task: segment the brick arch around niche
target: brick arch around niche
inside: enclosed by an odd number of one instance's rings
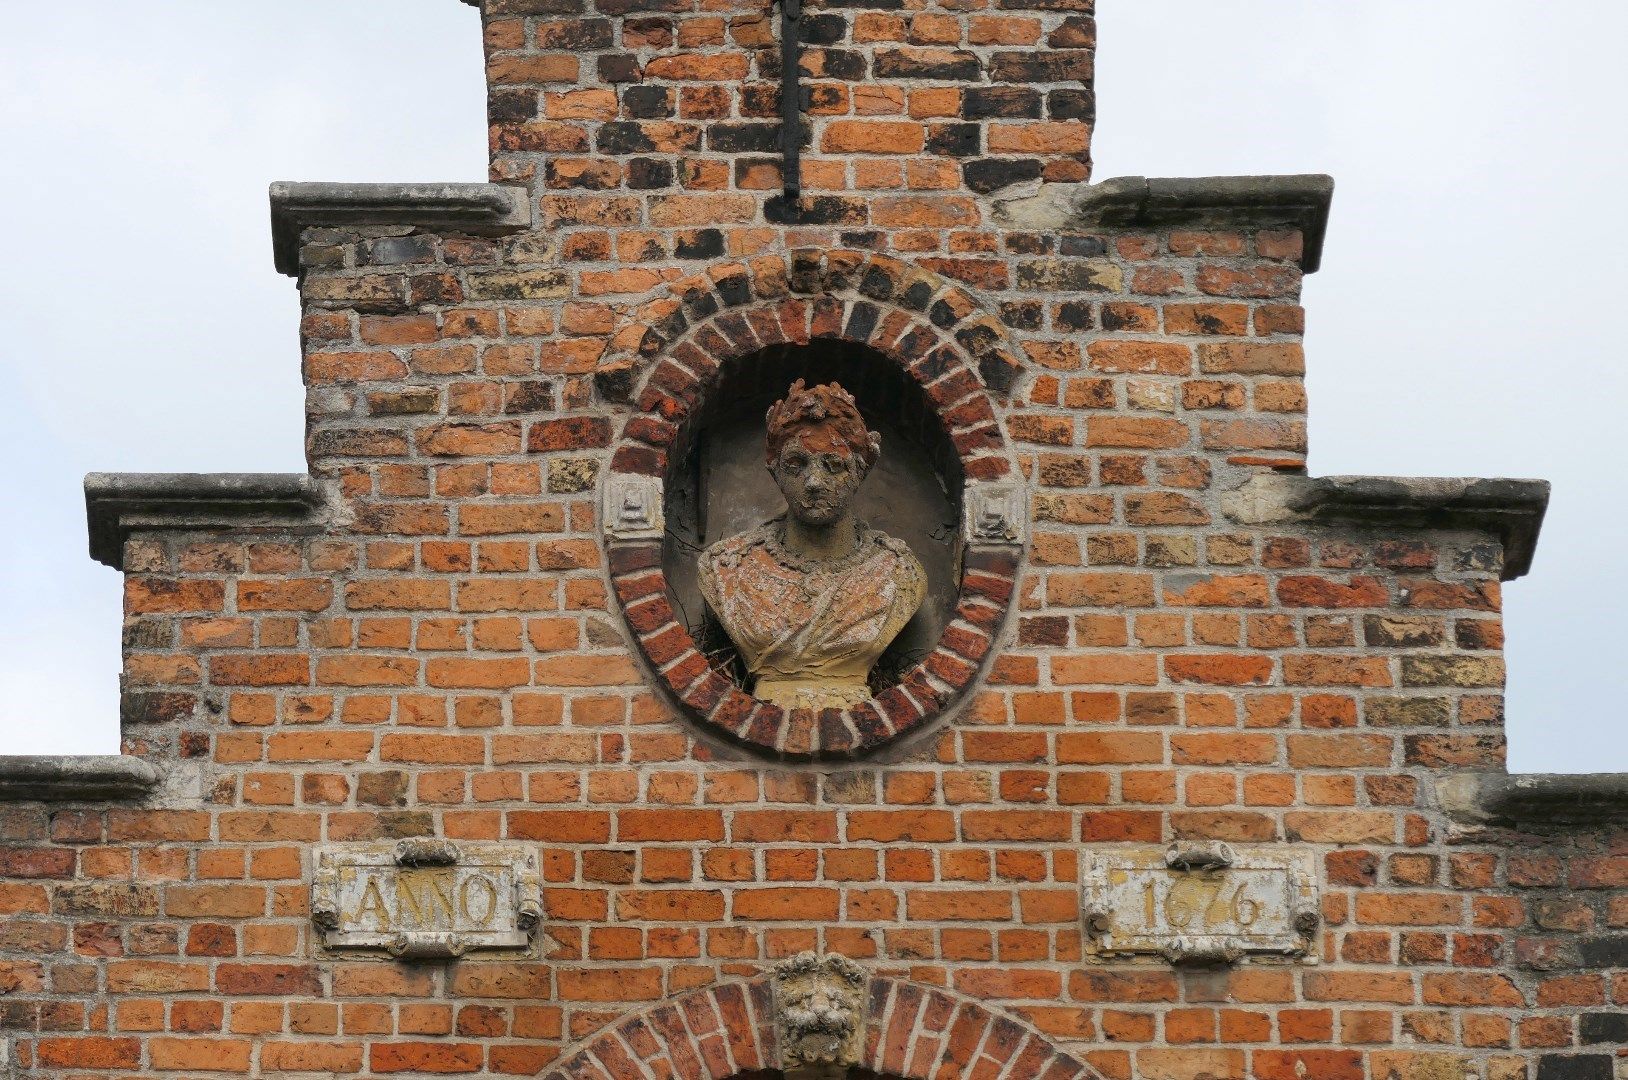
[[[1096,1072],[1056,1047],[1041,1033],[980,1003],[946,991],[876,975],[870,979],[866,1000],[866,1039],[862,1061],[851,1077],[885,1077],[889,1080],[940,1080],[974,1076],[997,1080],[1097,1080]],[[747,982],[734,982],[698,989],[617,1021],[567,1052],[543,1080],[622,1080],[634,1077],[671,1077],[675,1080],[723,1080],[778,1076],[770,979],[766,976]]]
[[[1023,551],[1026,497],[996,409],[1022,370],[1002,325],[982,310],[970,294],[948,280],[884,255],[839,250],[807,251],[721,266],[680,282],[642,309],[640,336],[623,335],[597,375],[601,390],[631,406],[605,478],[604,528],[614,591],[639,652],[692,718],[714,733],[763,752],[794,760],[855,758],[916,730],[942,714],[975,682],[1010,607]],[[752,696],[709,662],[676,614],[662,562],[664,484],[687,432],[731,362],[777,346],[800,346],[824,340],[861,345],[908,375],[933,410],[953,453],[963,515],[961,573],[952,613],[935,646],[871,701],[844,709],[786,710]]]

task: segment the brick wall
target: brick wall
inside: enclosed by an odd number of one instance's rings
[[[603,1032],[599,1055],[650,1056],[650,1076],[724,1075],[753,1066],[766,966],[806,948],[848,954],[879,973],[877,1070],[897,1075],[1032,1075],[1070,1058],[1104,1079],[1607,1080],[1628,1041],[1628,835],[1619,829],[1465,823],[1440,808],[1439,780],[1503,767],[1499,533],[1452,518],[1400,524],[1242,523],[1226,497],[1251,479],[1304,471],[1302,232],[1290,227],[1009,228],[995,180],[1084,180],[1089,138],[1090,3],[812,8],[805,209],[776,204],[774,23],[761,8],[487,0],[495,180],[527,185],[537,227],[502,238],[376,225],[308,230],[300,282],[310,470],[330,495],[316,531],[137,532],[125,549],[125,750],[197,782],[130,803],[0,809],[0,1028],[25,1076],[548,1074],[564,1052]],[[716,719],[715,677],[636,614],[640,565],[611,566],[600,508],[607,477],[667,471],[664,448],[716,388],[709,362],[812,339],[866,344],[921,384],[973,478],[1025,482],[1030,539],[1022,558],[967,569],[982,581],[906,698],[914,707],[871,747],[764,746]],[[1251,962],[1204,972],[1085,958],[1078,877],[1083,852],[1200,838],[1315,852],[1323,885],[1315,964]],[[407,964],[323,955],[309,917],[311,846],[420,836],[526,844],[540,854],[546,909],[536,958]]]

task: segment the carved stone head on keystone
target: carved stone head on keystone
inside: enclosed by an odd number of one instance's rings
[[[805,952],[779,963],[773,973],[776,1036],[781,1068],[798,1076],[844,1075],[845,1070],[859,1064],[864,1044],[864,1001],[868,980],[864,970],[846,957]]]

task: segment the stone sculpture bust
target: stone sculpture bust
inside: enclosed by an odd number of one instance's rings
[[[926,590],[923,568],[905,544],[855,519],[853,498],[880,453],[880,436],[867,429],[852,396],[836,383],[807,387],[799,379],[767,415],[766,462],[787,503],[786,513],[750,531],[712,543],[699,558],[699,581],[703,597],[744,659],[755,696],[787,708],[844,708],[870,699],[869,676],[878,659],[919,608]]]

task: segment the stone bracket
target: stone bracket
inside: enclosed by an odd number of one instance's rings
[[[1503,824],[1524,827],[1584,827],[1628,824],[1628,773],[1552,774],[1454,773],[1436,780],[1437,801],[1450,818],[1469,825]]]
[[[963,539],[969,547],[989,546],[1023,548],[1028,541],[1028,516],[1027,493],[1023,484],[1015,482],[977,482],[966,485],[963,495]]]
[[[603,528],[608,544],[660,541],[664,536],[664,484],[660,477],[626,473],[610,473],[604,481]]]
[[[1528,479],[1346,476],[1313,477],[1259,473],[1220,498],[1225,517],[1240,524],[1267,525],[1289,522],[1345,522],[1384,528],[1436,528],[1487,532],[1497,537],[1504,547],[1501,580],[1520,578],[1530,569],[1551,489],[1546,481]]]
[[[486,183],[438,183],[418,184],[274,182],[269,189],[275,265],[278,272],[292,277],[300,271],[301,234],[305,228],[379,225],[412,227],[428,231],[500,235],[526,230],[532,223],[529,200],[523,188]]]
[[[85,477],[84,486],[91,557],[100,563],[122,571],[124,542],[137,531],[188,531],[219,532],[244,529],[288,531],[313,531],[321,526],[319,511],[323,502],[321,487],[306,474],[125,474],[91,473]]]
[[[64,802],[133,799],[146,796],[160,785],[163,778],[158,769],[147,761],[130,756],[46,756],[0,755],[0,801],[43,801]]]
[[[1178,227],[1185,228],[1232,229],[1281,227],[1299,229],[1305,240],[1300,265],[1306,274],[1319,268],[1334,186],[1333,178],[1322,174],[1276,175],[1174,178],[1116,177],[1093,184],[1042,184],[1038,191],[997,199],[997,218],[1007,225],[1040,231]]]

